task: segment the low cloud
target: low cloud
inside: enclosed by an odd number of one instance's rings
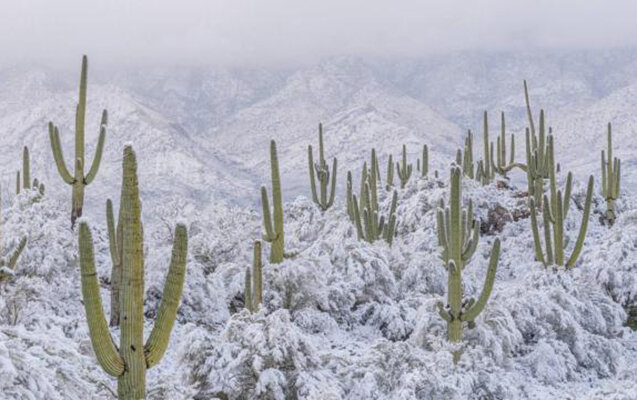
[[[266,65],[286,65],[310,62],[332,55],[355,55],[387,57],[423,55],[468,50],[525,50],[541,48],[608,48],[637,45],[636,2],[626,0],[609,1],[587,0],[461,0],[442,1],[324,0],[320,1],[270,0],[233,1],[195,0],[172,1],[128,0],[91,1],[81,0],[20,0],[3,5],[0,15],[0,64],[28,61],[59,65],[75,65],[80,54],[88,52],[93,60],[103,65],[149,64]]]

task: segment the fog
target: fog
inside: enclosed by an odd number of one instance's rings
[[[435,1],[332,0],[310,1],[279,0],[225,1],[184,0],[180,1],[121,0],[99,1],[73,0],[22,0],[3,3],[0,14],[0,65],[30,61],[58,66],[75,65],[80,54],[86,53],[101,65],[154,64],[195,65],[286,65],[312,62],[327,56],[350,55],[386,57],[413,56],[469,50],[489,51],[543,49],[610,48],[636,45],[637,26],[634,22],[637,6],[634,1],[517,0]]]

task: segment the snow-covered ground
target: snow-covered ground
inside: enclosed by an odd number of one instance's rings
[[[448,195],[445,172],[441,180],[414,177],[400,194],[398,235],[391,249],[383,241],[371,244],[359,242],[345,210],[341,192],[334,207],[323,214],[305,196],[285,204],[286,249],[299,255],[278,265],[264,264],[264,302],[255,315],[242,309],[244,272],[251,263],[252,245],[261,230],[260,212],[218,204],[202,214],[186,200],[166,204],[146,231],[146,315],[150,324],[158,304],[170,254],[170,226],[182,218],[189,222],[190,240],[187,280],[177,322],[166,357],[148,373],[149,398],[162,399],[253,398],[362,399],[634,399],[637,393],[637,334],[625,326],[627,315],[624,308],[637,302],[637,198],[626,192],[618,204],[619,220],[611,229],[598,222],[604,201],[596,196],[583,254],[577,266],[569,271],[546,268],[533,260],[533,246],[529,219],[507,222],[501,232],[493,230],[481,236],[477,252],[464,272],[465,295],[476,295],[482,288],[489,252],[496,236],[503,244],[493,295],[473,330],[466,329],[460,363],[454,366],[443,322],[434,304],[445,297],[446,277],[436,240],[435,209],[440,199]],[[115,383],[97,364],[91,349],[81,296],[75,234],[69,230],[67,204],[47,195],[41,200],[29,192],[12,199],[1,221],[8,251],[23,233],[30,239],[12,280],[0,284],[0,391],[4,398],[59,399],[113,398]],[[485,187],[467,179],[463,181],[464,196],[477,202],[476,214],[485,224],[498,204],[511,213],[527,206],[515,189],[497,189],[495,184]],[[92,222],[104,306],[108,309],[110,264],[105,226]],[[577,206],[583,195],[584,183],[577,180],[567,224],[568,236],[576,235],[582,213]],[[383,190],[382,207],[390,206]]]
[[[637,399],[637,335],[626,325],[629,310],[637,311],[637,154],[634,150],[637,51],[629,50],[530,54],[461,54],[423,60],[383,61],[344,57],[293,70],[154,70],[108,74],[92,66],[89,73],[87,155],[92,160],[101,108],[111,111],[104,156],[97,178],[87,189],[85,214],[91,221],[104,307],[109,310],[111,265],[104,219],[104,202],[108,196],[118,205],[122,144],[131,141],[138,154],[145,237],[147,334],[157,309],[170,258],[172,229],[178,220],[188,221],[190,239],[186,286],[167,354],[160,364],[148,372],[148,398],[156,399],[456,399]],[[66,157],[71,160],[77,76],[41,68],[0,70],[1,181],[2,185],[1,256],[13,249],[24,234],[29,240],[12,279],[0,282],[0,399],[111,399],[116,383],[98,366],[91,347],[81,296],[76,234],[69,229],[70,188],[61,181],[53,164],[45,127],[49,118],[59,124]],[[583,252],[576,267],[568,271],[544,267],[535,261],[529,218],[504,218],[502,231],[492,229],[496,208],[508,215],[523,215],[526,207],[524,174],[513,173],[518,188],[504,189],[463,180],[464,199],[474,198],[477,215],[488,228],[464,274],[465,296],[475,296],[482,289],[490,250],[496,237],[503,243],[493,294],[474,329],[464,331],[463,353],[458,365],[454,365],[436,302],[445,298],[447,281],[436,240],[435,209],[448,194],[448,167],[467,128],[476,133],[474,160],[481,158],[481,110],[490,110],[492,141],[499,130],[497,112],[505,110],[509,132],[517,135],[517,160],[523,161],[523,130],[526,119],[520,79],[529,78],[531,101],[536,113],[544,106],[555,133],[558,162],[574,172],[573,200],[566,228],[572,244],[579,228],[586,178],[591,173],[596,177],[595,199]],[[439,169],[441,179],[413,177],[405,189],[399,190],[398,235],[391,249],[384,242],[360,243],[345,211],[345,175],[351,169],[357,190],[361,163],[377,147],[383,179],[387,155],[397,156],[406,142],[412,163],[425,142],[430,146],[430,170]],[[255,315],[243,310],[244,273],[252,263],[252,246],[263,230],[257,187],[269,180],[267,141],[278,139],[285,207],[286,250],[299,253],[280,265],[264,265],[264,304]],[[334,207],[322,214],[308,197],[306,145],[316,145],[317,122],[324,122],[326,157],[339,157],[338,190]],[[599,193],[599,151],[604,147],[606,122],[614,123],[615,154],[622,158],[622,196],[617,205],[619,220],[611,229],[599,222],[605,204]],[[13,182],[24,144],[31,146],[32,174],[48,186],[42,199],[34,193],[13,194]],[[389,208],[387,193],[382,189],[382,207]]]

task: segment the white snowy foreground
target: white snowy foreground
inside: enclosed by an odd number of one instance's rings
[[[619,219],[611,230],[598,222],[604,206],[597,182],[594,207],[582,256],[574,270],[547,269],[534,260],[530,221],[526,218],[507,222],[502,231],[483,234],[476,254],[465,270],[465,296],[476,296],[482,288],[490,249],[496,236],[502,240],[502,250],[493,293],[474,330],[465,329],[463,353],[458,365],[454,365],[446,339],[446,325],[437,313],[436,302],[445,298],[447,277],[437,248],[435,213],[439,200],[447,197],[447,170],[440,180],[412,177],[406,189],[399,191],[398,235],[391,249],[382,240],[372,245],[358,241],[339,192],[335,206],[323,214],[305,196],[285,205],[286,251],[298,251],[299,255],[278,265],[264,264],[264,300],[260,311],[252,315],[243,308],[244,270],[252,263],[252,242],[261,236],[261,212],[218,205],[201,212],[181,204],[142,211],[147,220],[153,212],[155,225],[145,225],[146,287],[145,311],[149,322],[158,306],[170,256],[170,231],[178,219],[187,219],[190,233],[187,278],[182,303],[166,357],[148,373],[148,398],[159,399],[344,399],[637,399],[637,334],[625,326],[627,314],[623,307],[637,303],[637,198],[625,192],[617,205]],[[76,234],[70,231],[68,201],[61,202],[49,196],[36,202],[31,193],[22,193],[3,213],[2,228],[5,252],[12,249],[23,233],[30,238],[12,280],[0,283],[0,391],[2,399],[112,399],[116,383],[98,366],[91,347],[81,296]],[[526,208],[526,198],[516,196],[517,190],[497,189],[495,184],[485,187],[465,178],[463,193],[477,202],[476,213],[486,224],[489,212],[499,205],[511,213]],[[91,216],[104,307],[108,311],[110,263],[106,230],[101,216]],[[580,226],[585,176],[576,176],[567,228],[572,242]]]

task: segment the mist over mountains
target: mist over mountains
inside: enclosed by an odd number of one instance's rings
[[[307,191],[306,146],[315,142],[318,122],[324,125],[328,157],[339,157],[340,184],[344,183],[345,171],[358,169],[373,146],[380,150],[382,163],[390,151],[397,156],[404,142],[415,156],[425,142],[431,146],[433,169],[445,170],[467,129],[482,134],[482,110],[489,110],[491,136],[499,133],[499,111],[506,112],[508,133],[515,133],[519,143],[516,158],[523,159],[523,131],[526,121],[521,80],[529,81],[531,102],[537,117],[540,108],[547,109],[548,122],[554,129],[558,148],[568,168],[573,168],[577,180],[584,180],[587,173],[598,170],[599,152],[605,140],[606,124],[612,121],[617,152],[626,167],[624,179],[628,189],[637,182],[630,166],[637,162],[637,156],[631,136],[637,126],[637,49],[510,52],[464,52],[419,58],[384,59],[357,57],[334,57],[312,65],[293,68],[262,68],[164,67],[112,70],[89,64],[87,154],[94,152],[101,109],[108,108],[110,118],[105,153],[98,185],[94,185],[87,198],[88,207],[101,211],[105,197],[119,191],[121,147],[130,140],[139,153],[142,188],[151,207],[167,198],[185,197],[202,208],[218,201],[247,205],[256,204],[259,186],[267,180],[268,140],[277,139],[287,200]],[[66,72],[39,66],[16,66],[0,70],[0,124],[4,136],[0,163],[3,191],[12,190],[22,145],[29,145],[32,153],[33,175],[45,181],[54,195],[67,192],[53,167],[46,126],[50,119],[60,126],[64,151],[71,152],[80,54]]]

